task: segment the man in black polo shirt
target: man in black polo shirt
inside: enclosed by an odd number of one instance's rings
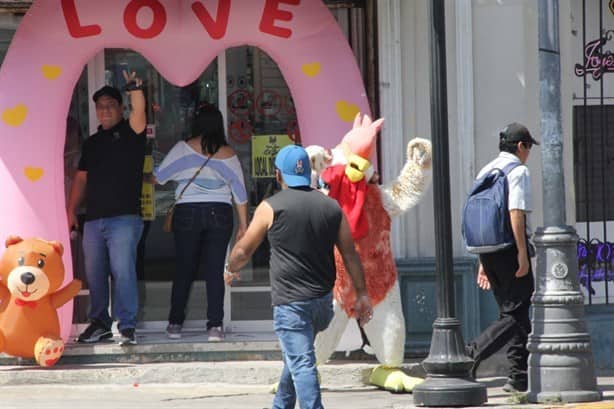
[[[138,305],[137,279],[135,270],[137,247],[143,227],[140,211],[140,204],[146,137],[145,99],[142,90],[142,83],[135,73],[130,74],[124,73],[132,107],[128,120],[124,119],[121,93],[116,88],[104,86],[93,95],[99,127],[97,132],[85,141],[77,171],[70,194],[67,214],[70,228],[79,227],[75,212],[82,199],[88,200],[84,226],[83,243],[85,266],[91,302],[89,314],[90,324],[78,338],[79,342],[92,343],[112,337],[111,326],[113,320],[109,314],[109,272],[113,278],[113,313],[118,320],[118,328],[121,334],[120,345],[136,344],[135,330]]]

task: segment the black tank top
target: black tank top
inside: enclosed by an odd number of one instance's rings
[[[336,242],[343,213],[336,201],[311,188],[287,188],[266,200],[274,211],[274,220],[268,232],[268,239],[271,247],[270,270],[273,306],[321,297],[331,291],[334,285],[336,274],[334,259],[334,246]]]

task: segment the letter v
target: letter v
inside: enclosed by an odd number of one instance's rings
[[[192,9],[212,39],[221,39],[226,33],[228,25],[230,12],[231,0],[220,0],[218,4],[217,17],[215,21],[201,2],[194,2],[192,5]]]

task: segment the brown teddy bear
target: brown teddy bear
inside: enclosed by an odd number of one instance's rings
[[[11,236],[5,242],[6,250],[0,260],[0,351],[17,357],[34,358],[42,368],[53,366],[63,354],[64,343],[60,336],[60,326],[56,310],[76,296],[82,285],[79,280],[74,280],[60,290],[65,274],[62,258],[64,249],[61,243],[34,238],[24,240],[20,237]]]

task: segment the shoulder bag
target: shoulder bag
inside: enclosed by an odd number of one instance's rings
[[[165,218],[163,226],[163,231],[167,233],[172,232],[172,227],[174,211],[178,201],[181,199],[188,186],[193,182],[203,169],[214,154],[207,157],[203,164],[195,173],[182,190],[179,195],[168,209]]]

